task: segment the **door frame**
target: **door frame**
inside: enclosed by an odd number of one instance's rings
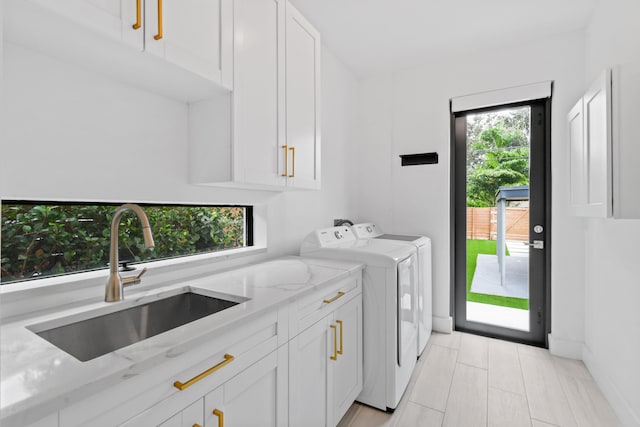
[[[551,331],[551,210],[552,193],[551,158],[551,98],[543,98],[457,112],[453,112],[450,105],[451,134],[450,139],[450,292],[450,310],[453,321],[454,330],[538,346],[548,348],[548,337]],[[462,203],[466,206],[466,148],[461,155],[456,143],[462,136],[466,142],[466,114],[471,113],[479,113],[499,110],[531,105],[531,116],[533,121],[534,111],[541,113],[544,120],[542,132],[536,134],[535,138],[544,140],[538,142],[542,155],[544,176],[538,178],[544,180],[544,210],[545,218],[543,222],[545,247],[542,259],[544,267],[543,276],[544,288],[540,295],[541,301],[531,301],[531,293],[529,297],[530,326],[534,323],[536,311],[542,313],[540,320],[542,324],[537,333],[521,331],[497,326],[467,321],[466,316],[466,209],[456,210],[456,205]],[[457,283],[462,280],[465,285],[465,291],[462,295],[456,292]],[[533,235],[534,221],[529,222],[529,237]],[[464,171],[464,179],[456,180],[458,171]],[[534,136],[532,131],[530,147],[534,144]],[[536,150],[530,149],[532,158]],[[464,123],[458,118],[465,117]],[[462,245],[465,250],[457,250]],[[535,304],[539,310],[532,309]],[[459,315],[465,317],[458,320]]]

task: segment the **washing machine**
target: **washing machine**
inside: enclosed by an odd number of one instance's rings
[[[365,265],[363,273],[363,390],[356,400],[382,410],[391,411],[395,409],[407,387],[416,364],[417,354],[417,337],[416,288],[417,270],[416,247],[378,239],[358,240],[350,226],[339,226],[315,231],[304,239],[300,252],[302,256],[356,261]]]
[[[429,340],[432,330],[432,264],[431,241],[428,237],[422,236],[384,234],[373,222],[356,224],[352,226],[353,231],[358,239],[379,239],[412,245],[417,249],[418,272],[417,289],[417,300],[418,330],[417,349],[418,357],[422,354]]]

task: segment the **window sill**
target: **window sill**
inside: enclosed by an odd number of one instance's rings
[[[52,311],[64,306],[70,306],[99,301],[104,298],[104,287],[109,274],[108,268],[100,270],[32,280],[0,286],[0,320],[40,311]],[[130,292],[152,288],[177,281],[182,281],[250,263],[255,260],[251,258],[267,253],[266,246],[252,246],[243,248],[190,256],[140,263],[135,265],[138,270],[147,267],[148,271],[143,278],[142,284],[131,288]]]

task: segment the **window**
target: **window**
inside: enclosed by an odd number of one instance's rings
[[[117,204],[5,201],[1,205],[1,284],[99,269],[108,268],[110,223]],[[145,249],[140,222],[134,213],[128,211],[123,215],[119,229],[119,259],[126,269],[126,264],[221,251],[252,246],[252,206],[207,206],[139,204],[148,215],[155,242],[155,249]]]

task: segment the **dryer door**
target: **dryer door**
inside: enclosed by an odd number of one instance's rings
[[[415,341],[417,332],[416,315],[416,289],[415,285],[417,276],[416,269],[417,266],[414,254],[412,256],[403,261],[398,264],[397,277],[397,335],[398,339],[397,356],[397,364],[402,367],[402,362],[405,355],[416,350],[416,343]]]

